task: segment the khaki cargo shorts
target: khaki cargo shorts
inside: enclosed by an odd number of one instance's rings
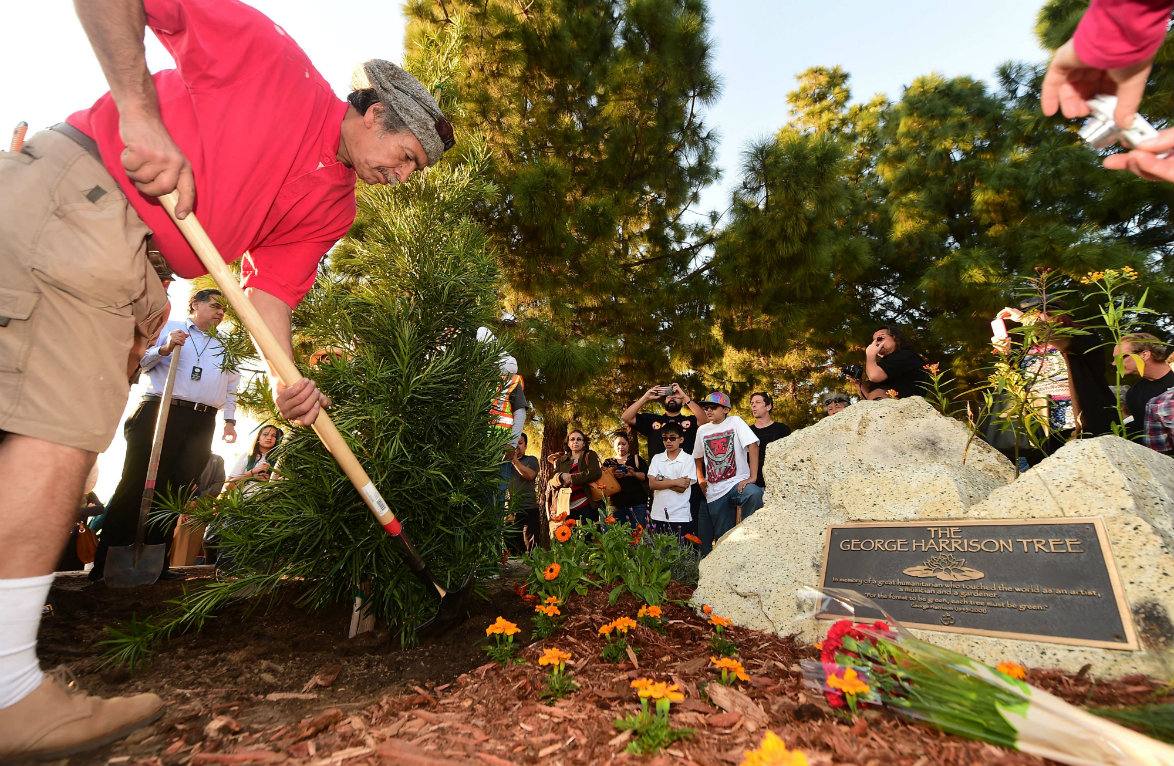
[[[35,135],[20,153],[0,152],[0,431],[30,436],[94,452],[103,452],[111,441],[127,402],[131,367],[160,330],[169,312],[165,290],[145,254],[148,230],[104,167],[69,137],[51,130]]]

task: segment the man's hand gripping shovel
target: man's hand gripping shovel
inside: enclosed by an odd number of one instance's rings
[[[465,603],[470,587],[468,580],[455,590],[448,590],[439,583],[403,532],[401,525],[325,411],[320,411],[312,426],[315,432],[355,487],[377,521],[396,543],[399,552],[415,576],[428,587],[434,589],[440,600],[437,615],[418,629],[423,634],[440,633],[465,617]],[[175,217],[178,193],[170,192],[159,199],[257,344],[266,360],[285,385],[293,385],[302,379],[301,374],[255,308],[248,299],[193,213],[181,220]]]

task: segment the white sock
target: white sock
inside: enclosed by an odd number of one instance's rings
[[[37,636],[43,608],[55,575],[14,579],[0,579],[0,709],[14,705],[38,687],[43,677],[36,654]]]

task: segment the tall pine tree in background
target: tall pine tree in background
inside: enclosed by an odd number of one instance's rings
[[[481,219],[501,247],[506,307],[519,317],[518,327],[507,333],[527,377],[527,394],[543,420],[543,454],[561,449],[569,421],[613,422],[625,399],[676,370],[696,367],[694,338],[708,339],[704,285],[691,276],[714,222],[692,210],[701,188],[714,180],[714,139],[702,122],[702,111],[718,91],[711,69],[707,11],[703,0],[408,0],[408,49],[434,38],[445,26],[464,29],[452,91],[462,111],[462,131],[483,135],[491,156],[490,176],[503,193],[481,211]]]

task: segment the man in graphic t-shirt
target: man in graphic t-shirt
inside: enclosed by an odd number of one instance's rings
[[[699,484],[705,495],[706,502],[702,507],[698,524],[702,557],[709,553],[715,542],[735,525],[735,509],[741,506],[743,518],[747,518],[762,506],[763,489],[756,484],[759,461],[759,440],[741,417],[729,415],[731,406],[729,396],[722,392],[713,392],[700,401],[709,421],[697,429],[693,453]]]

